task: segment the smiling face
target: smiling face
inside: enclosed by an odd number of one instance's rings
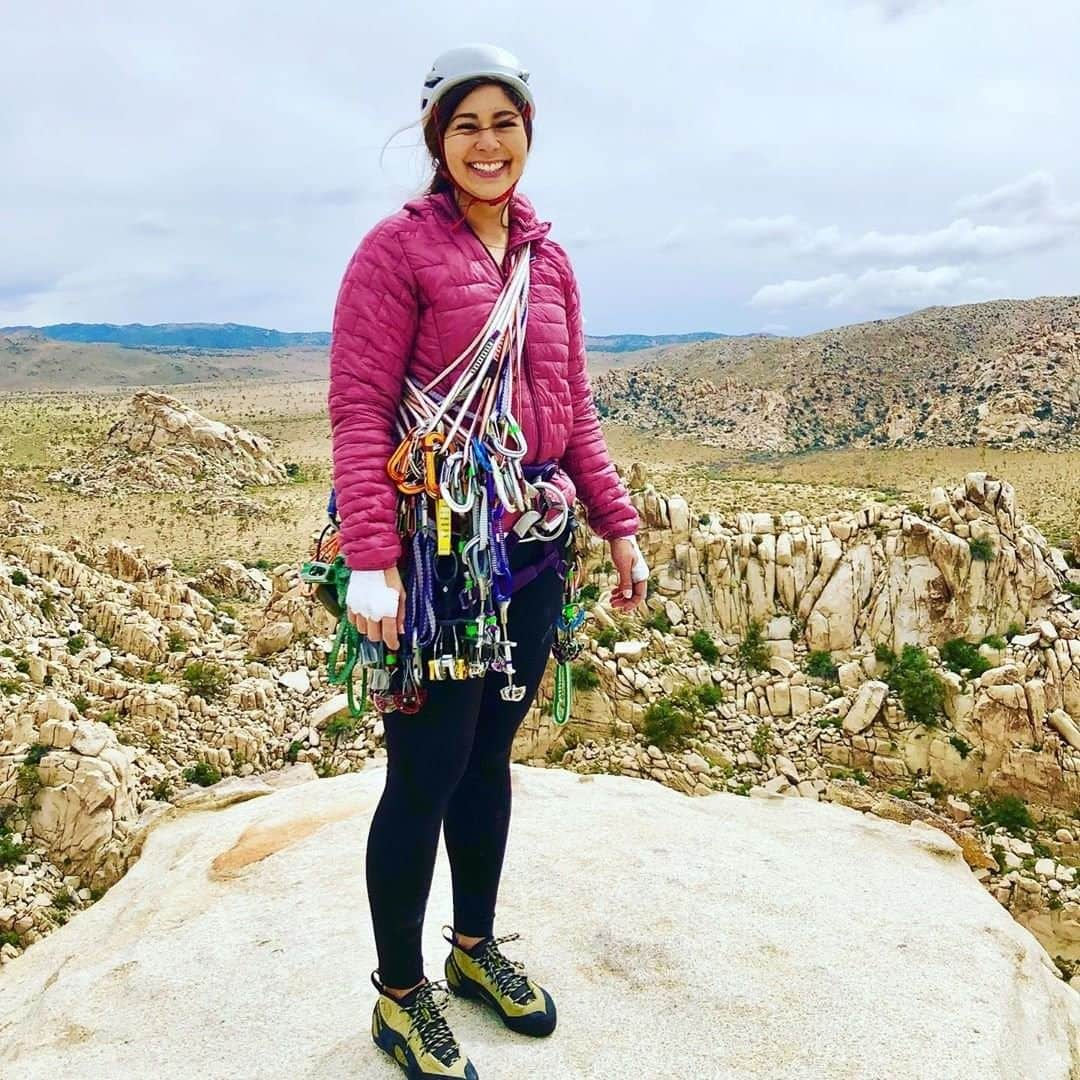
[[[446,130],[443,142],[443,160],[454,181],[467,192],[479,198],[492,199],[502,194],[522,176],[528,153],[528,143],[522,115],[504,89],[496,84],[485,84],[470,92],[457,107]]]

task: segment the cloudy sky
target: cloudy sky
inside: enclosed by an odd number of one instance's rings
[[[436,54],[455,45],[490,40],[514,51],[529,70],[538,105],[534,144],[522,186],[575,261],[589,333],[718,331],[798,333],[945,303],[1080,292],[1080,3],[1073,0],[781,0],[760,4],[627,0],[375,4],[324,0],[220,3],[41,0],[3,5],[0,104],[0,325],[82,321],[134,322],[231,321],[292,330],[328,329],[341,272],[364,232],[420,189],[428,175],[417,127],[398,134],[379,162],[383,143],[418,114],[420,84]]]

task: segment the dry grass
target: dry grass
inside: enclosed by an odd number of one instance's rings
[[[326,409],[326,384],[322,380],[296,383],[243,383],[168,387],[168,391],[206,415],[249,428],[274,439],[280,459],[301,465],[303,481],[248,492],[268,505],[268,514],[252,520],[192,513],[193,494],[81,496],[47,485],[45,474],[100,442],[111,424],[123,415],[131,390],[0,395],[0,466],[7,466],[0,492],[34,491],[43,499],[26,508],[51,528],[47,538],[60,542],[72,533],[126,539],[192,573],[225,555],[246,561],[295,562],[306,556],[311,535],[322,526],[330,472],[330,443]],[[685,495],[698,513],[731,514],[739,510],[798,510],[811,515],[857,506],[868,498],[904,503],[925,503],[932,484],[955,484],[968,471],[981,468],[1015,484],[1022,509],[1054,542],[1063,543],[1080,528],[1080,453],[987,450],[982,448],[824,452],[756,461],[689,440],[658,440],[653,434],[611,425],[606,434],[614,458],[625,465],[641,460],[658,490]]]

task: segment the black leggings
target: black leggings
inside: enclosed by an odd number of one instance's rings
[[[508,683],[506,673],[489,670],[484,677],[461,680],[424,680],[428,693],[423,707],[411,716],[394,710],[383,715],[388,777],[370,827],[366,857],[366,879],[382,984],[395,988],[409,988],[423,979],[422,928],[442,826],[452,874],[455,930],[467,936],[482,937],[492,935],[497,893],[507,840],[511,809],[510,752],[516,732],[534,699],[549,657],[563,597],[563,581],[550,566],[512,595],[508,617],[516,684],[527,688],[521,702],[503,701],[498,691]],[[540,541],[517,545],[509,555],[512,569],[535,563],[545,554],[550,544]]]

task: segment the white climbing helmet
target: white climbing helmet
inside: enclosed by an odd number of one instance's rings
[[[426,121],[434,105],[449,89],[472,78],[487,77],[506,83],[515,89],[527,102],[531,114],[535,115],[535,103],[527,82],[530,73],[523,68],[515,56],[506,50],[490,44],[473,44],[455,48],[445,52],[436,58],[424,82],[421,99],[422,121]]]

